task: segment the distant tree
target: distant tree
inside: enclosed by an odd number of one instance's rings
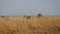
[[[4,18],[6,16],[1,16],[1,18]]]
[[[40,12],[37,16],[37,17],[41,17],[42,15]]]

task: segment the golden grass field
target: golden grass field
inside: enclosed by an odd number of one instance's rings
[[[60,17],[32,17],[29,19],[28,19],[25,17],[0,17],[0,34],[60,34]]]

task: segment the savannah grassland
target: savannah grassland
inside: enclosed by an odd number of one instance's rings
[[[29,19],[28,19],[25,17],[0,17],[0,34],[60,34],[60,17],[32,17]]]

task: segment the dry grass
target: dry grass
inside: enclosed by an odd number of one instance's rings
[[[60,17],[43,17],[37,18],[39,17],[33,17],[29,19],[28,19],[25,17],[26,18],[22,17],[5,17],[1,18],[0,16],[0,34],[60,34]]]

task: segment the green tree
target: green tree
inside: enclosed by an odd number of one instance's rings
[[[42,15],[40,12],[37,16],[37,17],[41,17]]]

